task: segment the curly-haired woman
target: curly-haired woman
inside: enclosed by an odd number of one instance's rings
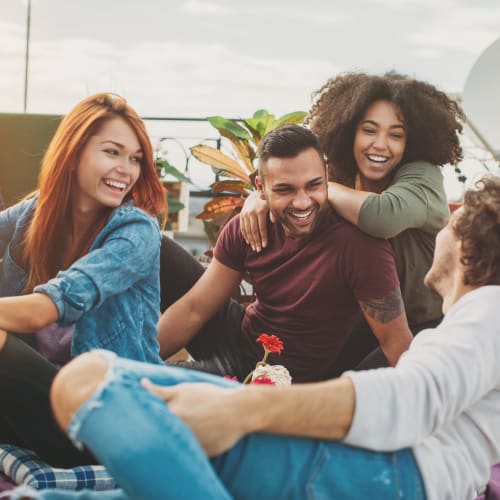
[[[312,130],[317,134],[328,161],[330,177],[329,200],[335,210],[363,231],[375,237],[390,239],[393,247],[407,315],[413,334],[441,320],[441,303],[439,298],[424,287],[423,278],[431,264],[436,233],[442,228],[449,213],[440,165],[457,163],[463,157],[459,139],[464,115],[458,104],[431,84],[391,72],[381,76],[359,73],[348,73],[329,80],[315,94],[316,99],[307,119]],[[252,195],[241,213],[241,226],[245,238],[257,252],[266,245],[266,206]],[[365,326],[361,326],[353,333],[342,358],[351,362],[338,367],[339,372],[355,364],[374,346]],[[367,366],[378,365],[384,361],[376,357]]]

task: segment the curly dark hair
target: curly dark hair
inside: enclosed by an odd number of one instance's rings
[[[430,84],[393,72],[389,72],[381,76],[362,73],[347,73],[328,80],[313,96],[315,102],[305,121],[318,136],[329,165],[331,178],[344,184],[353,185],[357,170],[353,152],[354,138],[357,126],[369,106],[375,101],[386,100],[393,103],[401,114],[407,131],[407,141],[402,163],[414,161],[425,161],[439,166],[449,163],[455,165],[462,159],[462,149],[460,145],[458,135],[462,132],[465,116],[458,103]]]
[[[500,285],[500,177],[494,176],[486,176],[476,183],[477,189],[469,190],[464,195],[463,211],[453,225],[454,232],[461,243],[461,263],[465,266],[464,279],[464,284],[476,286],[491,285]]]

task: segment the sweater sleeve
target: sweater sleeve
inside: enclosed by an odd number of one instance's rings
[[[476,298],[464,296],[459,310],[449,311],[448,315],[438,329],[423,331],[415,338],[409,351],[403,354],[396,368],[386,368],[362,372],[348,372],[343,376],[349,376],[355,384],[356,404],[353,422],[344,442],[352,445],[380,451],[388,451],[416,445],[439,428],[444,426],[498,385],[498,361],[500,354],[500,337],[495,329],[500,321],[500,313],[487,299],[485,307],[477,298],[478,290],[467,295],[476,294]]]
[[[435,197],[437,191],[444,192],[442,188],[443,184],[442,175],[438,167],[424,162],[416,162],[403,165],[396,173],[393,182],[386,190],[379,194],[372,194],[365,200],[361,207],[358,219],[358,227],[366,233],[379,238],[391,238],[409,228],[419,228],[425,225],[429,216],[429,210],[432,206],[431,199]]]

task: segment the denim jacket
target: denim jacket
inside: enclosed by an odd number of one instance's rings
[[[159,316],[160,292],[159,276],[160,232],[156,220],[128,202],[112,211],[106,225],[97,236],[88,253],[79,259],[68,269],[60,272],[45,284],[35,287],[34,291],[46,294],[54,301],[59,313],[58,324],[62,326],[75,325],[71,350],[73,356],[97,348],[104,348],[130,359],[156,363],[162,363],[159,353],[156,324]],[[25,233],[30,223],[38,197],[36,196],[0,212],[0,296],[12,296],[21,294],[29,273],[19,265]]]

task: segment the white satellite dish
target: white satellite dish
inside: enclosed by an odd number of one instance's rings
[[[500,37],[479,56],[467,77],[462,98],[462,104],[467,117],[468,124],[475,137],[476,142],[479,141],[481,146],[489,151],[496,160],[500,160]]]

